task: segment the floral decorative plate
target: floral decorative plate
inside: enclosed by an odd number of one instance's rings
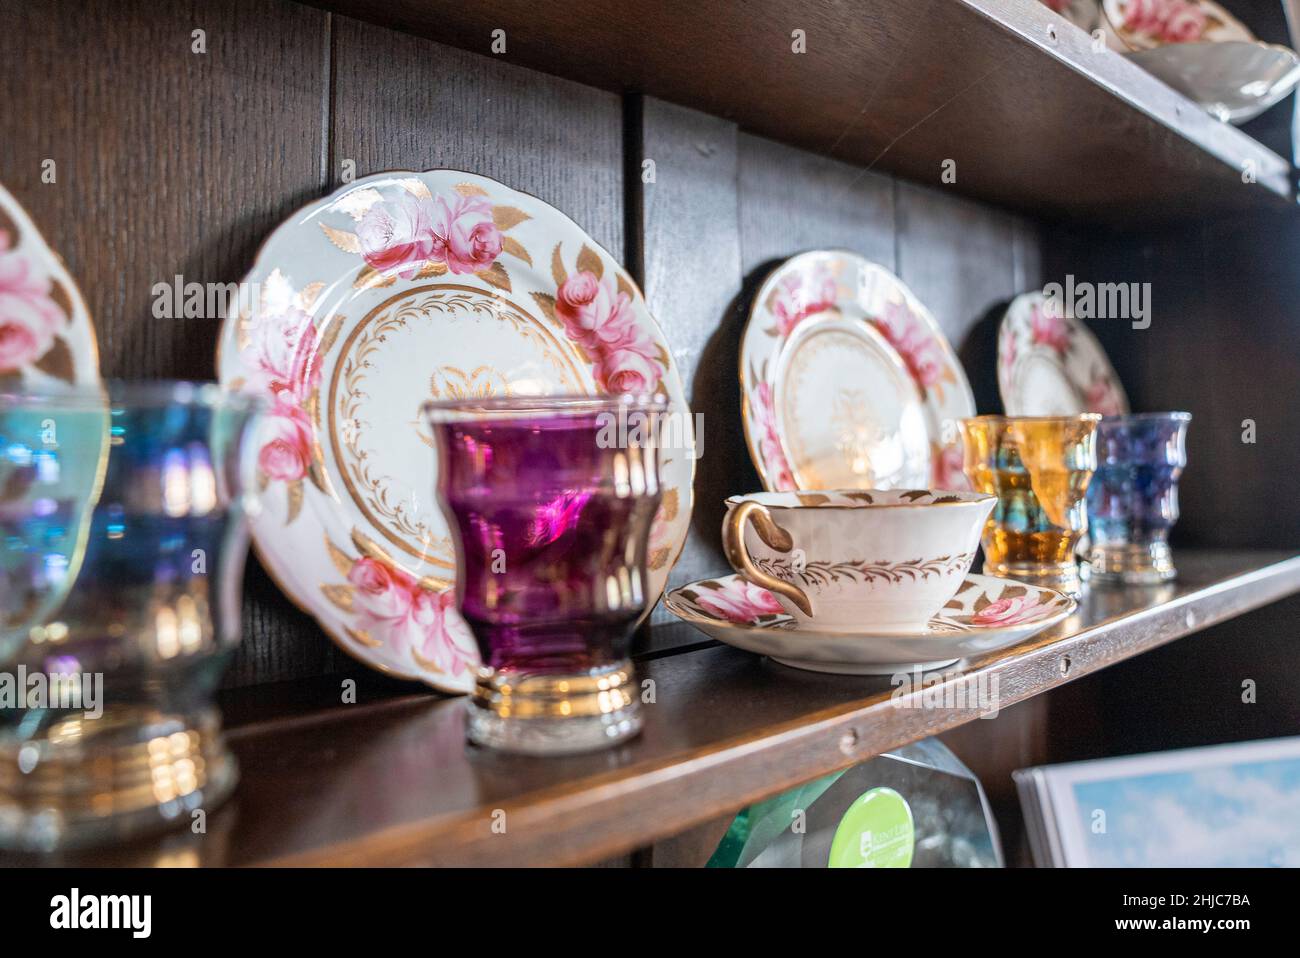
[[[11,194],[0,185],[0,391],[67,386],[93,386],[100,382],[95,332],[87,309],[78,289],[58,257],[47,244],[28,215]]]
[[[1089,412],[1111,415],[1128,414],[1129,406],[1126,394],[1105,353],[1093,334],[1066,309],[1055,308],[1039,291],[1018,295],[1008,308],[999,328],[998,351],[998,384],[1006,415],[1072,415]]]
[[[1109,46],[1121,52],[1129,50],[1145,50],[1171,44],[1206,43],[1233,41],[1254,42],[1255,38],[1249,29],[1214,0],[1103,0],[1101,5],[1103,26]]]
[[[771,491],[835,488],[968,488],[962,469],[961,437],[954,421],[974,414],[974,400],[962,367],[932,316],[899,279],[883,267],[845,251],[814,251],[786,260],[766,279],[754,300],[742,341],[740,367],[744,425],[750,454],[766,488]]]
[[[1013,580],[968,573],[954,598],[930,621],[927,630],[913,634],[826,631],[801,628],[783,610],[772,593],[736,575],[698,581],[671,591],[665,598],[665,608],[720,642],[770,657],[783,664],[806,670],[847,674],[889,674],[912,667],[935,668],[969,656],[987,653],[1027,638],[1067,618],[1078,604],[1059,592]]]
[[[455,558],[444,519],[435,504],[433,440],[417,411],[428,399],[549,394],[664,393],[682,420],[680,448],[663,451],[664,500],[651,532],[651,582],[657,598],[686,537],[691,506],[694,442],[680,374],[639,290],[616,261],[565,215],[539,200],[480,175],[448,170],[378,174],[357,180],[295,214],[268,237],[222,330],[217,364],[222,385],[262,394],[271,402],[258,462],[264,509],[252,522],[253,541],[272,576],[347,652],[380,670],[454,692],[470,689],[478,651],[454,606]]]

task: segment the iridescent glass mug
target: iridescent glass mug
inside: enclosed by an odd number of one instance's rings
[[[965,472],[975,490],[995,495],[998,500],[985,526],[982,542],[985,556],[984,572],[991,575],[1025,580],[1078,596],[1082,587],[1075,551],[1087,529],[1086,492],[1096,466],[1096,427],[1101,417],[1095,414],[1054,417],[1019,417],[981,416],[962,420]]]
[[[1186,434],[1192,416],[1184,411],[1103,418],[1097,429],[1097,470],[1088,491],[1091,577],[1097,581],[1144,585],[1172,579],[1176,574],[1168,541],[1169,532],[1179,516],[1177,484],[1186,462]]]
[[[629,650],[632,632],[652,602],[647,569],[648,536],[660,501],[658,430],[666,405],[658,399],[567,397],[537,397],[431,403],[423,407],[435,437],[438,460],[437,496],[450,528],[457,557],[457,602],[476,639],[483,660],[468,706],[467,736],[474,743],[515,752],[554,754],[603,748],[636,734],[642,725]]]
[[[106,391],[0,395],[0,754],[0,846],[36,852],[91,844],[174,823],[189,823],[195,810],[213,810],[235,785],[237,768],[220,735],[220,718],[213,699],[219,677],[240,636],[240,592],[247,541],[244,513],[245,470],[254,458],[242,456],[255,413],[249,401],[226,394],[213,384],[157,383],[113,386]]]

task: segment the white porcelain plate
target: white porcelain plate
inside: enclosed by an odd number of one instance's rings
[[[1127,396],[1105,353],[1091,332],[1071,315],[1069,310],[1046,300],[1040,291],[1019,295],[1012,302],[1002,320],[998,340],[998,386],[1006,414],[1029,416],[1074,415],[1089,412],[1112,416],[1129,413]]]
[[[360,179],[296,213],[268,238],[222,331],[217,364],[222,385],[256,392],[272,401],[258,459],[264,508],[251,524],[255,543],[269,574],[348,652],[378,669],[453,692],[469,689],[478,655],[468,629],[454,609],[455,555],[434,496],[436,465],[431,435],[417,413],[425,400],[510,395],[664,393],[680,419],[678,448],[663,453],[664,500],[652,530],[650,557],[653,598],[657,598],[687,535],[695,450],[682,383],[666,343],[640,292],[616,261],[565,215],[539,200],[477,174],[439,170],[380,174]]]
[[[100,381],[95,333],[87,307],[58,255],[47,244],[28,215],[10,193],[0,185],[0,391],[46,390],[97,385]]]
[[[872,634],[869,630],[846,632],[799,628],[770,592],[735,575],[697,581],[667,593],[665,608],[718,641],[772,658],[786,665],[806,670],[847,674],[889,674],[912,667],[933,668],[1019,642],[1065,619],[1076,609],[1076,601],[1056,591],[1012,580],[969,573],[953,599],[930,622],[926,630],[913,633]]]
[[[741,344],[740,369],[744,423],[749,452],[768,491],[840,488],[908,488],[965,489],[960,434],[954,421],[974,414],[974,401],[962,367],[935,320],[904,284],[889,271],[851,252],[814,250],[784,261],[764,282],[753,303]]]

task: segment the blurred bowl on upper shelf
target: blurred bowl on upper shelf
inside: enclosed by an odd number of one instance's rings
[[[1300,82],[1300,56],[1286,47],[1259,42],[1226,41],[1186,44],[1172,44],[1126,54],[1128,58],[1171,87],[1189,98],[1219,120],[1239,124],[1254,118],[1290,94]]]
[[[1224,122],[1239,124],[1256,117],[1291,93],[1300,81],[1300,57],[1290,48],[1259,41],[1249,28],[1213,0],[1103,0],[1101,22],[1108,47],[1120,53]]]

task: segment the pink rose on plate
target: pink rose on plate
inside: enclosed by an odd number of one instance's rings
[[[1124,29],[1170,43],[1190,42],[1200,39],[1208,24],[1208,18],[1196,3],[1185,0],[1129,0],[1124,9]]]
[[[264,429],[269,437],[259,452],[258,463],[260,470],[268,479],[291,482],[301,479],[306,475],[311,462],[312,435],[311,424],[305,411],[293,403],[277,398],[266,418]]]
[[[972,616],[972,622],[982,625],[990,626],[1019,624],[1039,618],[1042,613],[1037,595],[998,599],[991,603]]]
[[[369,557],[363,557],[354,563],[348,575],[348,581],[354,588],[355,601],[360,615],[366,619],[366,627],[382,622],[407,617],[411,611],[411,592],[416,583],[414,579],[402,572]]]
[[[876,320],[875,326],[900,355],[914,380],[927,389],[939,383],[944,373],[944,363],[935,338],[931,336],[904,303],[891,302],[886,305],[883,315]]]
[[[650,395],[654,393],[660,381],[659,367],[655,360],[639,349],[628,348],[612,350],[601,358],[596,366],[595,373],[597,384],[608,394],[619,394]]]
[[[427,260],[434,257],[435,240],[433,225],[436,212],[431,201],[403,192],[400,196],[374,205],[363,214],[357,225],[356,234],[360,242],[362,255],[368,265],[380,272],[395,270],[403,278],[411,279]]]
[[[312,316],[294,305],[278,315],[259,314],[251,331],[251,340],[243,355],[256,372],[254,384],[263,386],[274,393],[287,392],[299,400],[306,399],[319,383],[321,358],[317,352],[317,336]]]
[[[502,251],[503,238],[494,221],[492,204],[482,196],[466,196],[456,193],[449,196],[440,196],[434,201],[431,221],[432,241],[431,258],[445,263],[453,274],[474,273],[491,267]]]
[[[717,589],[701,589],[696,599],[696,604],[718,616],[735,623],[750,624],[763,615],[783,614],[784,610],[772,593],[735,575]]]
[[[786,337],[807,317],[835,306],[837,293],[834,275],[823,265],[818,265],[809,275],[791,274],[780,281],[773,293],[770,306],[777,321],[777,329],[782,337]]]
[[[603,281],[590,271],[583,270],[570,275],[558,288],[556,299],[556,314],[565,325],[567,336],[591,352],[599,351],[612,343],[634,337],[635,320],[629,295],[620,291],[609,281]]]
[[[1032,342],[1037,345],[1045,345],[1063,356],[1068,349],[1070,344],[1069,331],[1063,316],[1057,314],[1052,310],[1044,309],[1040,303],[1032,307],[1030,324]]]
[[[606,393],[652,394],[657,388],[662,378],[656,358],[657,346],[647,332],[638,322],[630,296],[609,279],[602,280],[589,270],[581,270],[567,277],[557,290],[555,310],[569,337],[589,354],[598,386]]]
[[[1008,375],[1014,366],[1017,356],[1016,339],[1005,326],[1000,343],[1000,360],[1003,374]]]
[[[35,363],[53,346],[56,335],[67,324],[63,312],[50,296],[51,281],[35,269],[32,260],[20,253],[9,249],[10,239],[7,232],[0,231],[0,373],[12,372]]]
[[[347,579],[354,589],[354,606],[360,627],[395,650],[414,649],[446,674],[457,675],[477,659],[477,649],[469,629],[454,608],[454,597],[450,591],[436,592],[425,589],[411,575],[368,557],[363,557],[353,564]]]
[[[1193,42],[1200,39],[1207,26],[1207,15],[1195,4],[1173,0],[1160,37],[1167,42],[1174,43]]]
[[[413,638],[412,648],[418,644],[422,658],[447,675],[458,675],[478,662],[477,646],[469,628],[455,607],[454,594],[450,589],[435,593],[417,585],[413,593],[411,619],[418,628],[418,636]]]
[[[969,489],[969,482],[964,472],[964,457],[962,444],[958,441],[941,449],[934,458],[934,476],[935,488],[943,490],[960,491]]]
[[[760,382],[755,389],[755,414],[756,422],[761,432],[759,439],[759,452],[777,492],[795,490],[793,475],[777,431],[774,408],[774,396],[770,384]]]
[[[1099,375],[1088,387],[1086,393],[1087,409],[1091,412],[1099,413],[1106,416],[1118,415],[1122,413],[1118,393],[1111,379],[1105,375]]]

